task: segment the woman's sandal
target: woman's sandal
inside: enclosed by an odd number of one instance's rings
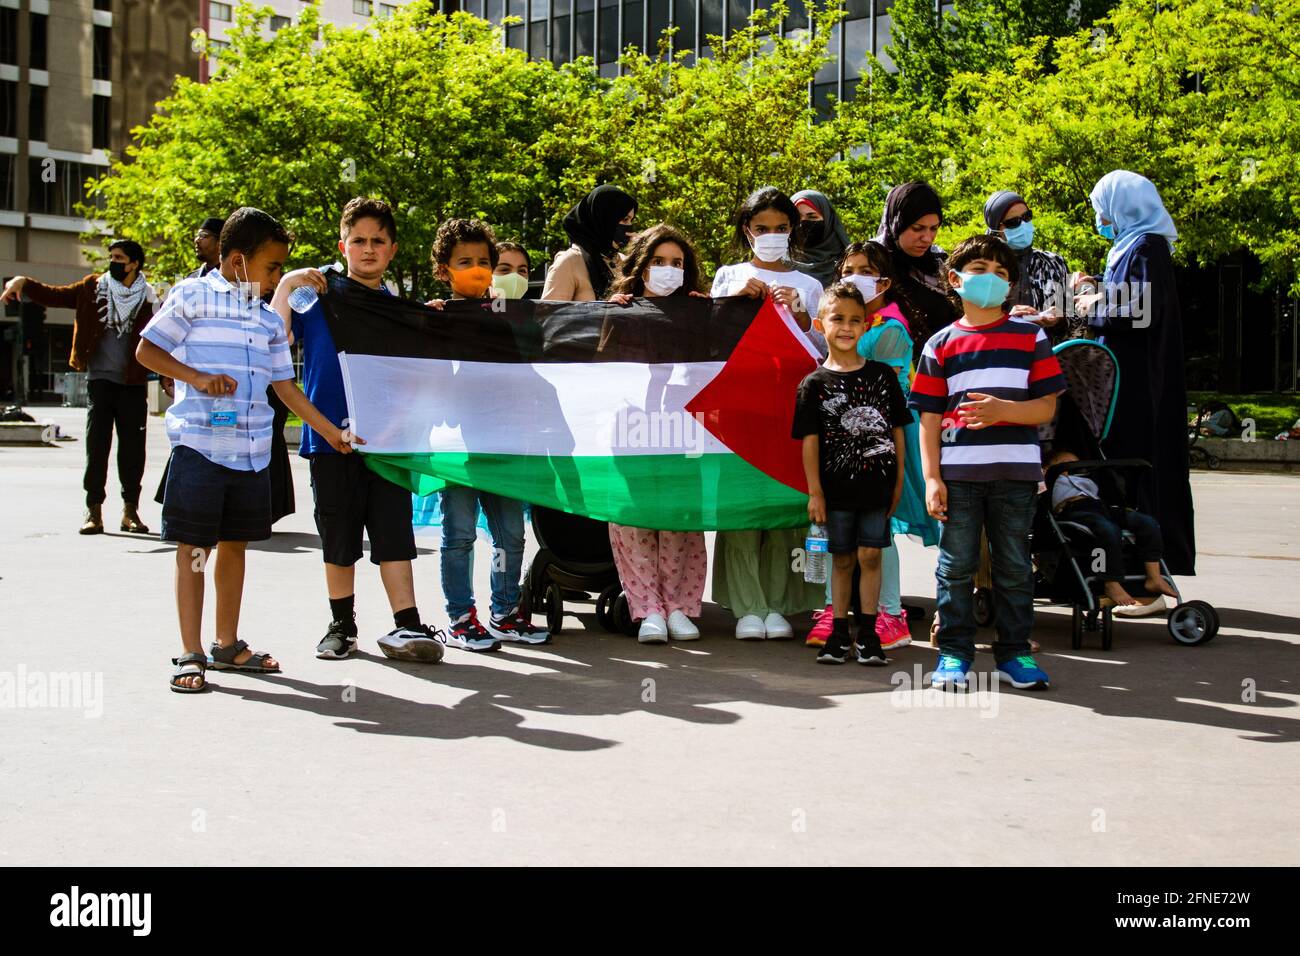
[[[249,646],[243,640],[238,640],[233,644],[225,648],[214,642],[209,653],[209,666],[216,670],[229,670],[259,673],[280,673],[280,668],[277,663],[274,667],[267,667],[265,661],[272,656],[266,653],[255,653],[243,662],[235,663],[235,658]]]
[[[208,663],[207,655],[197,652],[191,652],[171,660],[176,667],[169,682],[172,691],[180,693],[198,693],[208,689],[205,673]],[[191,678],[196,676],[201,678],[197,686],[188,686],[177,682],[183,678]]]

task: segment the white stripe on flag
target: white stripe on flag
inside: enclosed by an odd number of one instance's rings
[[[483,363],[339,353],[352,431],[365,441],[364,451],[397,454],[458,453],[558,456],[597,456],[731,453],[683,408],[722,369],[722,362],[658,364],[618,363]]]

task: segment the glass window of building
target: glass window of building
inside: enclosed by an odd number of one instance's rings
[[[232,10],[232,6],[227,3],[217,2],[217,0],[210,0],[208,9],[210,20],[228,22],[233,22]]]

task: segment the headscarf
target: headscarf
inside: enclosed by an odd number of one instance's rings
[[[1115,170],[1102,177],[1094,187],[1090,195],[1091,203],[1099,218],[1104,218],[1114,224],[1116,239],[1107,257],[1104,281],[1111,282],[1114,276],[1126,272],[1128,255],[1145,235],[1159,235],[1168,242],[1171,251],[1179,234],[1154,184],[1144,176],[1125,170]]]
[[[96,294],[101,320],[108,329],[116,334],[119,338],[131,331],[134,319],[142,303],[148,298],[153,301],[152,290],[145,279],[143,273],[137,273],[135,280],[129,288],[105,271],[96,284]]]
[[[836,266],[849,242],[849,236],[832,204],[824,194],[815,190],[802,190],[789,198],[797,205],[802,201],[812,205],[823,218],[822,237],[820,241],[802,248],[807,261],[796,263],[797,268],[815,278],[825,286],[835,277]]]
[[[612,279],[612,273],[608,259],[613,254],[617,226],[627,214],[637,209],[637,202],[633,197],[616,186],[606,184],[597,187],[576,203],[562,222],[569,239],[581,249],[595,295],[599,299],[605,297]]]
[[[901,233],[926,215],[935,214],[942,220],[941,200],[933,188],[923,181],[912,181],[895,186],[887,196],[879,228],[874,240],[885,246],[893,257],[897,275],[907,276],[941,294],[946,293],[941,267],[943,259],[933,246],[919,257],[910,256],[896,244]]]
[[[987,233],[992,234],[1000,231],[1001,223],[1005,217],[1007,210],[1019,203],[1026,202],[1019,194],[1008,190],[1000,190],[992,194],[986,201],[983,208],[983,214],[987,227]]]

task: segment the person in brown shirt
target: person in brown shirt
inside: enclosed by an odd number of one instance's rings
[[[0,302],[15,301],[21,295],[45,307],[75,309],[70,365],[76,371],[88,373],[88,400],[84,480],[86,514],[80,534],[103,533],[102,505],[106,497],[107,468],[115,428],[118,440],[117,464],[123,502],[122,532],[149,533],[137,513],[145,462],[145,433],[147,418],[146,369],[134,358],[141,332],[152,317],[156,296],[142,273],[144,254],[141,245],[129,239],[111,243],[109,269],[64,286],[49,286],[25,275],[12,278],[0,296]]]
[[[573,245],[556,256],[547,274],[541,299],[557,301],[590,301],[606,298],[613,277],[611,260],[617,250],[627,243],[631,233],[631,224],[637,209],[636,199],[617,187],[609,184],[597,187],[577,203],[564,219],[563,226]]]

